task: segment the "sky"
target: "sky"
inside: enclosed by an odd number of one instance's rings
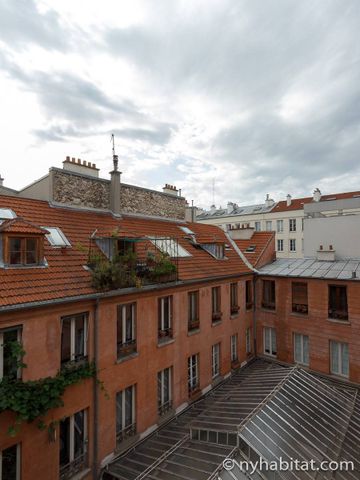
[[[153,0],[0,0],[0,171],[6,187],[19,189],[46,174],[50,166],[61,167],[66,155],[97,163],[102,177],[108,178],[112,165],[110,135],[114,133],[123,182],[158,189],[166,183],[175,184],[190,203],[207,208],[213,203],[224,206],[230,201],[242,204],[263,202],[267,193],[275,200],[285,199],[287,193],[296,196],[309,196],[317,186],[324,194],[360,189],[360,0]]]

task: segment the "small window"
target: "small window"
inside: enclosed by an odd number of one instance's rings
[[[289,231],[291,232],[295,232],[296,230],[296,219],[289,219]]]
[[[271,280],[263,280],[262,305],[263,308],[271,310],[275,310],[276,306],[275,287],[275,281]]]
[[[211,244],[202,244],[201,247],[211,255],[217,259],[224,259],[224,244],[220,243],[215,243]]]
[[[290,252],[296,252],[296,239],[290,239],[289,242],[289,248]]]
[[[135,407],[135,394],[136,392],[135,385],[132,385],[121,391],[116,394],[116,437],[117,443],[120,443],[127,438],[132,436],[136,434]]]
[[[253,299],[252,282],[251,280],[247,280],[245,284],[246,294],[246,309],[248,310],[252,308],[253,306]]]
[[[238,334],[235,334],[230,337],[231,356],[231,362],[234,363],[238,361]]]
[[[237,314],[239,310],[238,299],[238,283],[236,282],[230,284],[230,307],[231,315],[233,315]]]
[[[294,333],[294,359],[295,363],[297,363],[305,365],[309,365],[309,338],[307,335],[297,334],[299,333]]]
[[[196,329],[198,329],[200,324],[199,321],[199,292],[197,291],[192,291],[194,292],[189,292],[188,297],[188,330],[190,331]]]
[[[185,234],[190,235],[195,235],[195,234],[192,230],[187,227],[179,226],[179,227]]]
[[[343,343],[335,341],[330,341],[330,369],[332,374],[339,375],[347,377],[349,376],[349,347],[347,343]]]
[[[135,307],[135,303],[131,303],[129,304],[119,305],[117,309],[117,358],[122,358],[130,355],[136,352],[137,347],[136,342],[136,334]]]
[[[159,341],[166,340],[172,338],[173,334],[172,327],[172,306],[173,296],[167,296],[159,298],[158,303],[158,335]]]
[[[307,314],[308,312],[308,298],[307,283],[297,282],[292,282],[292,311],[296,313]]]
[[[249,326],[247,329],[246,327],[245,344],[246,342],[245,348],[246,346],[246,353],[249,354],[252,352],[252,346],[251,333],[251,329]]]
[[[83,313],[78,315],[63,317],[61,320],[62,325],[61,338],[61,363],[65,364],[69,362],[78,362],[87,358],[87,344],[88,324],[87,313]]]
[[[266,221],[266,231],[272,231],[272,221]]]
[[[67,247],[72,245],[70,243],[60,228],[56,227],[41,227],[49,232],[50,233],[45,235],[50,244],[55,247]]]
[[[123,256],[136,253],[135,252],[135,242],[124,239],[118,239],[116,243],[116,251],[117,255],[122,256]]]
[[[8,255],[7,264],[14,266],[29,266],[38,265],[40,262],[40,238],[36,237],[8,237]]]
[[[283,239],[278,239],[277,242],[277,251],[279,252],[283,252],[284,248],[284,243]]]
[[[220,343],[218,343],[212,346],[212,377],[213,379],[219,376],[220,374]]]
[[[0,451],[0,480],[20,480],[20,444],[17,444],[5,449]]]
[[[12,350],[13,345],[21,341],[21,327],[13,327],[1,330],[0,331],[0,380],[4,377],[11,379],[19,378],[21,375],[21,371],[18,367],[17,362],[12,353],[13,349]]]
[[[158,372],[158,412],[160,416],[164,414],[169,411],[172,407],[172,368],[170,367]]]
[[[192,255],[178,243],[178,241],[169,237],[168,238],[158,237],[149,237],[149,239],[154,245],[158,249],[163,253],[170,256],[171,258],[184,257],[188,257]]]
[[[60,421],[60,440],[59,444],[60,448],[60,479],[71,478],[88,467],[87,448],[87,410],[82,410],[71,416],[65,418]]]
[[[346,286],[330,285],[329,288],[329,303],[328,312],[329,318],[346,321],[348,320],[348,314],[347,291]]]
[[[276,329],[268,327],[264,327],[263,333],[264,345],[264,353],[268,355],[274,356],[278,355],[277,354]]]
[[[7,220],[16,218],[16,213],[12,210],[8,208],[0,208],[0,219],[3,220]]]
[[[283,220],[278,220],[276,221],[277,227],[277,233],[282,233],[283,231]]]
[[[191,355],[188,359],[188,390],[190,394],[195,391],[199,390],[199,355],[197,354],[193,354],[195,355]]]
[[[222,316],[221,307],[221,291],[219,286],[215,287],[212,287],[211,291],[212,295],[212,322],[216,322],[220,321]]]
[[[255,231],[257,232],[261,231],[261,223],[260,221],[256,221],[255,224]]]

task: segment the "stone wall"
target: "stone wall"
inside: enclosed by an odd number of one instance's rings
[[[185,211],[186,203],[184,198],[171,195],[126,184],[121,184],[120,194],[121,198],[120,202],[121,208],[121,212],[126,213],[131,213],[179,219],[185,219]]]
[[[68,172],[61,170],[57,170],[53,169],[52,173],[53,177],[53,201],[70,205],[85,207],[104,209],[110,209],[110,182],[107,180],[99,179]]]

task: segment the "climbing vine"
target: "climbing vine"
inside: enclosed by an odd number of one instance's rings
[[[0,381],[0,413],[9,410],[16,414],[15,425],[10,427],[8,433],[14,436],[18,431],[22,422],[26,421],[30,423],[39,418],[38,425],[40,429],[47,428],[42,418],[49,410],[63,405],[62,397],[67,387],[80,382],[85,379],[95,377],[96,373],[96,368],[94,363],[84,362],[86,363],[71,363],[65,366],[53,377],[48,377],[37,380],[22,381],[15,375],[4,376]],[[14,370],[16,372],[18,368],[23,368],[27,366],[21,361],[25,353],[19,342],[9,342],[6,346],[9,350],[9,360],[13,359],[15,367]],[[102,382],[97,382],[100,384],[100,388],[104,388]]]

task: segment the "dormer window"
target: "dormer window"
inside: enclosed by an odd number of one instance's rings
[[[7,263],[10,265],[37,265],[40,263],[39,246],[39,238],[27,237],[8,237],[8,254]]]
[[[209,243],[207,244],[202,244],[201,247],[205,250],[211,255],[217,259],[223,259],[225,258],[224,251],[224,244],[222,243]]]

